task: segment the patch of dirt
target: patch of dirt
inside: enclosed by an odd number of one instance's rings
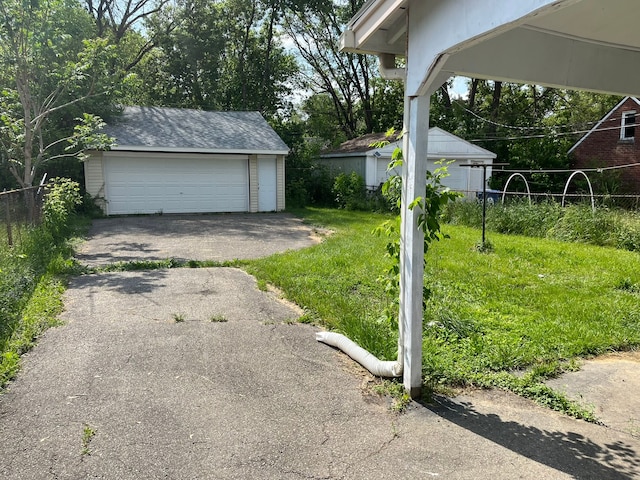
[[[585,361],[591,362],[595,361],[596,362],[600,361],[603,362],[612,362],[624,360],[638,362],[640,362],[640,350],[635,351],[615,352],[603,355],[586,360]]]
[[[312,227],[310,234],[310,238],[315,242],[320,243],[327,237],[332,236],[335,232],[334,230],[317,227]]]
[[[295,303],[286,299],[284,293],[279,289],[271,284],[267,284],[267,291],[275,297],[277,301],[293,310],[299,317],[305,314],[303,309]]]

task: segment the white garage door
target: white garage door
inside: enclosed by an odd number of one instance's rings
[[[118,152],[112,152],[104,157],[105,182],[108,214],[200,213],[207,212],[248,212],[248,157],[242,155],[221,157],[209,155],[165,154],[126,154]]]

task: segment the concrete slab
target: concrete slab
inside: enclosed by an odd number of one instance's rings
[[[5,480],[101,478],[116,479],[362,479],[369,478],[516,479],[640,479],[640,440],[621,431],[568,418],[504,392],[472,392],[453,399],[439,398],[435,405],[412,404],[402,416],[390,412],[385,401],[369,391],[372,379],[342,354],[314,340],[315,327],[290,322],[299,314],[270,294],[257,290],[254,279],[238,269],[216,268],[113,273],[83,276],[73,279],[65,297],[64,325],[47,331],[35,349],[25,356],[23,370],[0,400],[0,478]],[[85,425],[96,433],[83,443]],[[175,322],[178,313],[185,321]]]
[[[640,438],[640,351],[611,354],[584,361],[579,371],[567,373],[546,383],[553,388],[566,393],[568,397],[593,408],[598,419],[610,428],[618,430]]]
[[[81,263],[91,266],[105,265],[116,262],[175,259],[180,260],[206,260],[221,261],[258,258],[292,249],[304,248],[318,242],[313,229],[303,224],[300,219],[285,213],[258,214],[169,215],[120,217],[99,219],[94,220],[87,241],[80,247],[76,256]]]

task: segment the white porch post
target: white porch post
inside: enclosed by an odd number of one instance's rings
[[[426,95],[405,98],[404,152],[401,223],[400,280],[400,305],[399,318],[402,347],[399,352],[403,355],[403,383],[412,398],[417,398],[421,395],[422,375],[422,343],[424,252],[424,232],[416,226],[419,209],[409,210],[408,205],[418,197],[424,197],[426,190],[427,152],[430,105],[430,97]]]

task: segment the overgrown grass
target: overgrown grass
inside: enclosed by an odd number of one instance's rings
[[[535,237],[549,238],[564,241],[586,243],[601,246],[606,246],[640,252],[640,216],[637,212],[601,207],[593,211],[590,204],[580,204],[563,207],[557,202],[549,201],[530,205],[527,199],[513,201],[505,205],[499,204],[487,206],[486,226],[488,230],[500,233],[525,235]],[[451,224],[480,228],[482,220],[482,206],[480,202],[458,201],[447,206],[445,218]]]
[[[425,384],[432,387],[476,385],[505,388],[576,416],[589,419],[592,414],[541,383],[544,378],[556,375],[574,358],[640,346],[640,257],[637,253],[593,246],[494,233],[490,236],[494,251],[482,253],[474,250],[480,235],[478,229],[448,225],[444,231],[451,237],[433,245],[427,259],[425,282],[432,292],[425,311],[423,372]],[[332,229],[336,233],[317,246],[249,262],[247,268],[260,279],[274,284],[326,326],[342,332],[381,358],[394,359],[396,352],[396,334],[382,319],[387,300],[383,287],[376,279],[384,269],[384,238],[375,237],[370,231],[389,217],[369,213],[322,210],[308,210],[301,213],[309,223]]]
[[[69,216],[75,196],[67,191],[69,184],[57,182],[50,187],[50,195],[45,203],[43,224],[37,227],[25,228],[22,233],[21,243],[13,247],[9,247],[4,244],[0,247],[0,389],[13,377],[19,368],[20,355],[30,349],[39,335],[47,328],[56,324],[58,315],[62,310],[63,274],[72,267],[72,238],[75,232],[84,231],[88,228],[88,219]],[[66,190],[63,196],[57,194],[59,187]]]
[[[0,268],[2,272],[0,284],[0,297],[2,301],[0,323],[0,389],[14,376],[19,367],[19,357],[34,345],[36,339],[48,328],[58,323],[57,317],[62,310],[62,296],[64,289],[64,277],[60,275],[67,271],[72,263],[70,259],[72,249],[69,241],[56,242],[42,234],[42,230],[36,228],[29,233],[28,241],[24,241],[20,249],[3,249],[0,253]],[[79,229],[85,229],[87,224],[81,222],[76,224]]]
[[[640,298],[632,289],[619,288],[624,285],[636,285],[640,278],[640,256],[636,253],[604,248],[517,236],[491,235],[495,252],[488,254],[470,253],[468,247],[478,235],[477,230],[460,227],[449,227],[450,239],[437,246],[429,260],[426,281],[433,293],[425,313],[424,374],[429,383],[491,385],[504,386],[505,380],[501,372],[532,368],[545,371],[545,376],[554,376],[562,370],[562,364],[571,358],[633,348],[640,345]],[[521,378],[510,388],[524,394],[535,382],[527,384]]]

